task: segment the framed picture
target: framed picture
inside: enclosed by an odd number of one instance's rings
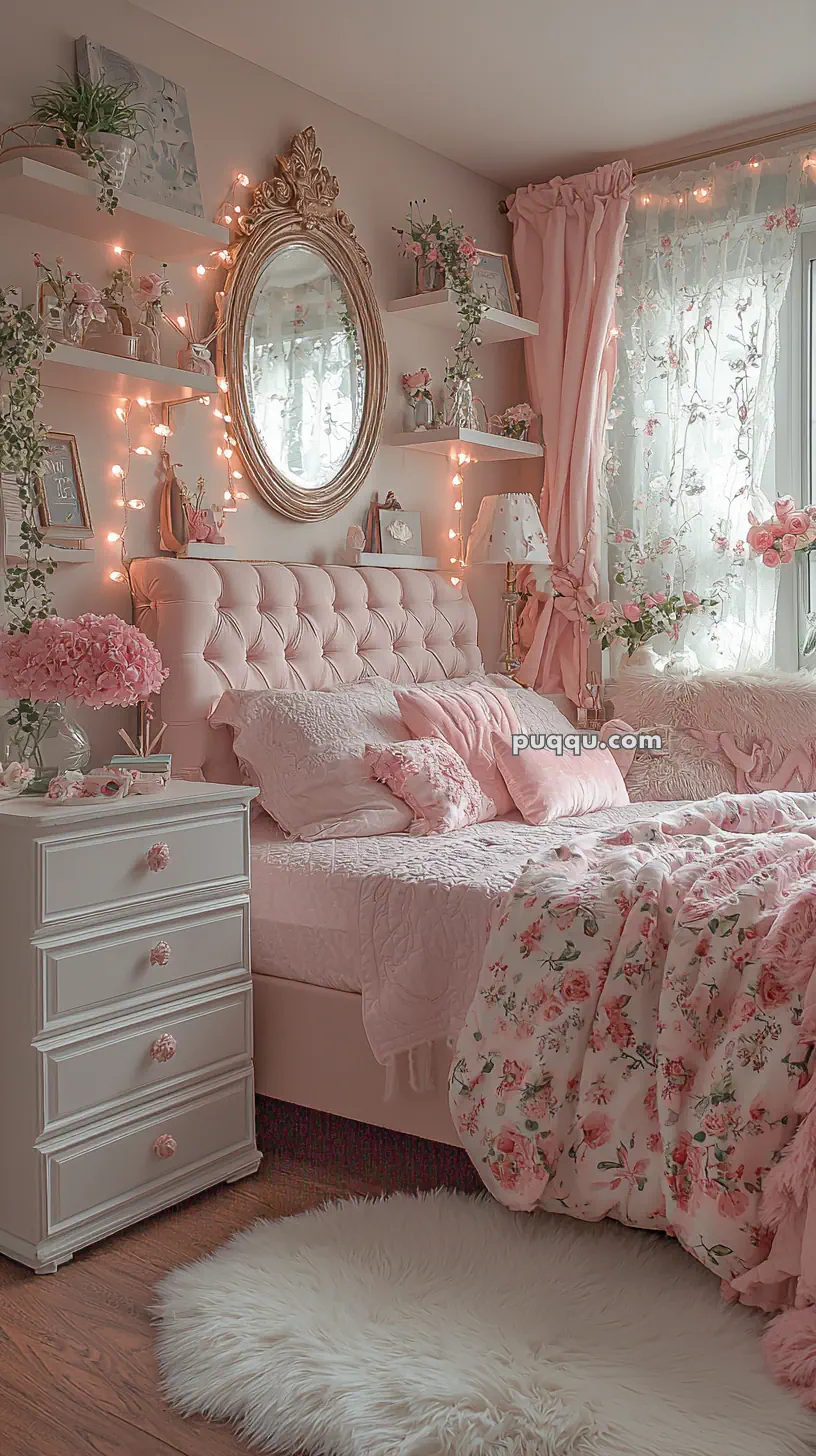
[[[488,306],[518,316],[519,310],[508,255],[490,252],[479,249],[477,261],[472,270],[472,279],[475,292]]]
[[[124,191],[199,217],[204,216],[191,124],[185,91],[180,85],[84,36],[76,41],[77,70],[80,76],[97,82],[103,75],[112,84],[134,83],[135,87],[129,102],[145,106],[144,129],[136,139],[136,150],[128,166]]]
[[[406,511],[381,507],[379,511],[380,545],[380,553],[416,556],[422,556],[421,521],[420,512]]]
[[[48,432],[45,463],[39,483],[39,506],[41,527],[45,540],[54,543],[82,540],[93,536],[93,529],[80,464],[76,440],[73,435]]]

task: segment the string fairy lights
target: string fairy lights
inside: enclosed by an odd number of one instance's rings
[[[449,528],[448,535],[450,546],[449,564],[454,570],[450,578],[451,584],[455,586],[459,585],[464,567],[464,540],[462,526],[462,520],[464,479],[463,468],[471,463],[471,457],[465,452],[460,451],[455,458],[456,468],[451,478],[451,485],[454,491],[453,509],[455,513],[455,525]]]

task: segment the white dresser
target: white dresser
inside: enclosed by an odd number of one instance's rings
[[[39,797],[0,802],[0,1252],[41,1272],[52,1272],[77,1249],[223,1179],[235,1180],[256,1170],[260,1160],[254,1133],[251,988],[249,969],[249,805],[255,789],[173,781],[163,794],[102,803],[77,801],[51,805]]]

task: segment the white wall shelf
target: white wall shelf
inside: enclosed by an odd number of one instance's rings
[[[403,568],[433,570],[438,570],[438,561],[437,557],[396,554],[363,552],[356,552],[356,564],[360,566],[370,566],[392,568]]]
[[[390,301],[387,305],[388,312],[401,313],[417,322],[455,333],[459,326],[459,316],[455,292],[449,288]],[[479,326],[479,334],[484,344],[507,342],[539,336],[539,325],[534,321],[489,307],[483,314]]]
[[[52,559],[55,565],[66,564],[74,564],[81,565],[93,563],[95,556],[94,548],[87,547],[56,545],[48,542],[44,542],[40,552],[41,560]],[[11,563],[16,564],[23,561],[24,557],[19,540],[13,537],[7,542],[6,559]]]
[[[229,229],[202,218],[123,192],[113,216],[97,208],[99,182],[30,158],[17,156],[0,162],[0,211],[50,228],[95,241],[121,245],[160,261],[195,259],[203,261],[210,252],[225,248],[230,241]]]
[[[386,442],[393,447],[416,449],[445,456],[455,461],[459,452],[465,450],[471,457],[471,462],[515,460],[541,458],[543,454],[542,446],[535,442],[511,439],[506,437],[475,430],[442,427],[437,429],[405,432],[390,437]]]
[[[200,395],[215,396],[219,394],[216,378],[158,365],[147,364],[69,345],[57,344],[53,351],[45,356],[41,370],[41,382],[45,386],[122,398],[142,395],[153,403],[192,398]]]

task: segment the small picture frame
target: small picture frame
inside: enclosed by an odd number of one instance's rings
[[[89,539],[93,536],[93,528],[80,463],[76,439],[73,435],[49,431],[47,438],[46,455],[43,471],[38,483],[40,524],[44,540],[55,544]]]
[[[478,256],[471,273],[474,290],[487,306],[519,316],[519,309],[508,255],[478,249]]]
[[[419,512],[380,508],[379,517],[380,553],[388,555],[422,556],[421,517]]]

